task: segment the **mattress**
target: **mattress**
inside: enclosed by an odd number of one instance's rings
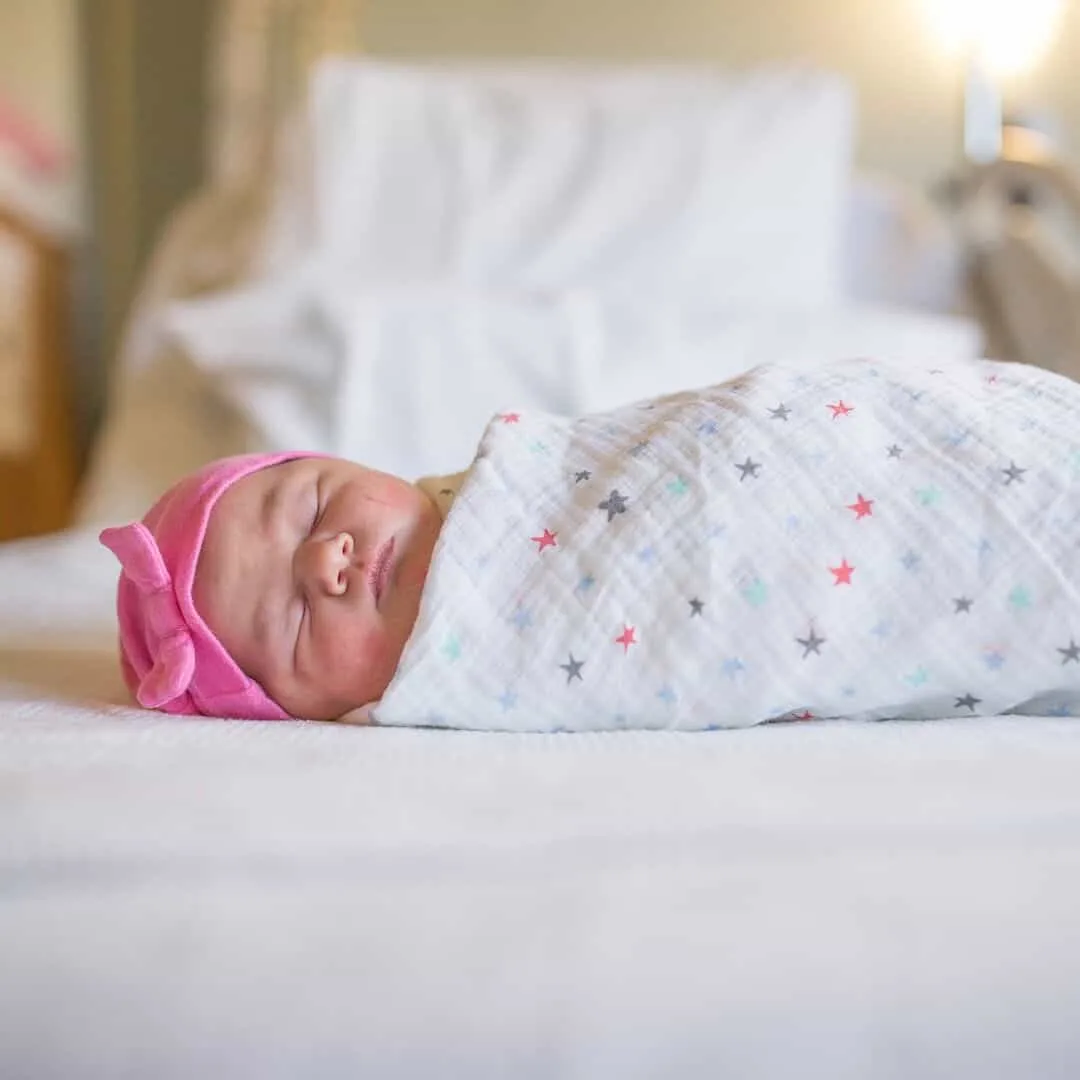
[[[1080,1075],[1080,726],[1064,717],[872,724],[793,724],[730,732],[525,736],[378,730],[309,723],[235,723],[148,715],[127,705],[112,650],[110,558],[86,531],[0,549],[0,1075],[13,1076],[620,1077],[1057,1078]]]

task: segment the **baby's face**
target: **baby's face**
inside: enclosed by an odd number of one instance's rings
[[[309,719],[333,719],[381,697],[392,677],[418,613],[421,594],[442,520],[424,492],[403,480],[338,459],[305,458],[257,471],[233,484],[216,503],[210,517],[194,583],[195,607],[242,670],[290,714]]]

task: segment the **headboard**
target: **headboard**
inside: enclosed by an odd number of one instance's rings
[[[208,138],[209,174],[214,182],[228,185],[243,182],[264,166],[274,131],[301,99],[312,66],[325,56],[359,51],[364,0],[221,0],[211,48],[210,79],[210,109]]]

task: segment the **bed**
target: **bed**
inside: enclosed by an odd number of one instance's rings
[[[445,78],[506,109],[507,77],[340,64],[324,70],[316,119],[333,109],[329,166],[318,148],[315,187],[286,149],[268,190],[218,183],[181,210],[163,239],[132,316],[112,408],[75,529],[0,549],[0,1072],[7,1076],[632,1077],[1074,1077],[1080,1069],[1080,733],[1068,716],[871,724],[785,724],[738,732],[515,736],[161,717],[131,708],[116,667],[112,610],[115,564],[96,542],[97,525],[140,512],[161,485],[211,455],[298,442],[417,474],[467,452],[488,395],[570,408],[596,407],[789,352],[967,356],[982,348],[977,328],[956,315],[957,257],[935,222],[885,184],[860,182],[857,197],[818,170],[833,234],[803,239],[836,267],[836,293],[799,306],[800,282],[766,278],[780,294],[715,308],[706,296],[641,294],[642,281],[562,288],[553,277],[598,262],[534,261],[535,244],[456,260],[454,274],[411,268],[383,281],[348,248],[339,259],[311,258],[321,213],[340,240],[334,201],[363,162],[351,154],[373,87],[447,96]],[[782,139],[757,158],[758,168],[784,171]],[[847,108],[832,88],[818,120],[832,124]],[[300,124],[286,144],[319,135]],[[484,390],[448,399],[457,383]],[[387,133],[366,132],[365,155]],[[834,163],[845,161],[841,124]]]

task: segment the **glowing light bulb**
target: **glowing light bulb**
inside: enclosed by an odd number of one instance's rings
[[[1064,0],[922,0],[929,25],[948,50],[964,54],[988,72],[998,76],[1016,75],[1030,68],[1042,57],[1051,43],[1059,24]]]

